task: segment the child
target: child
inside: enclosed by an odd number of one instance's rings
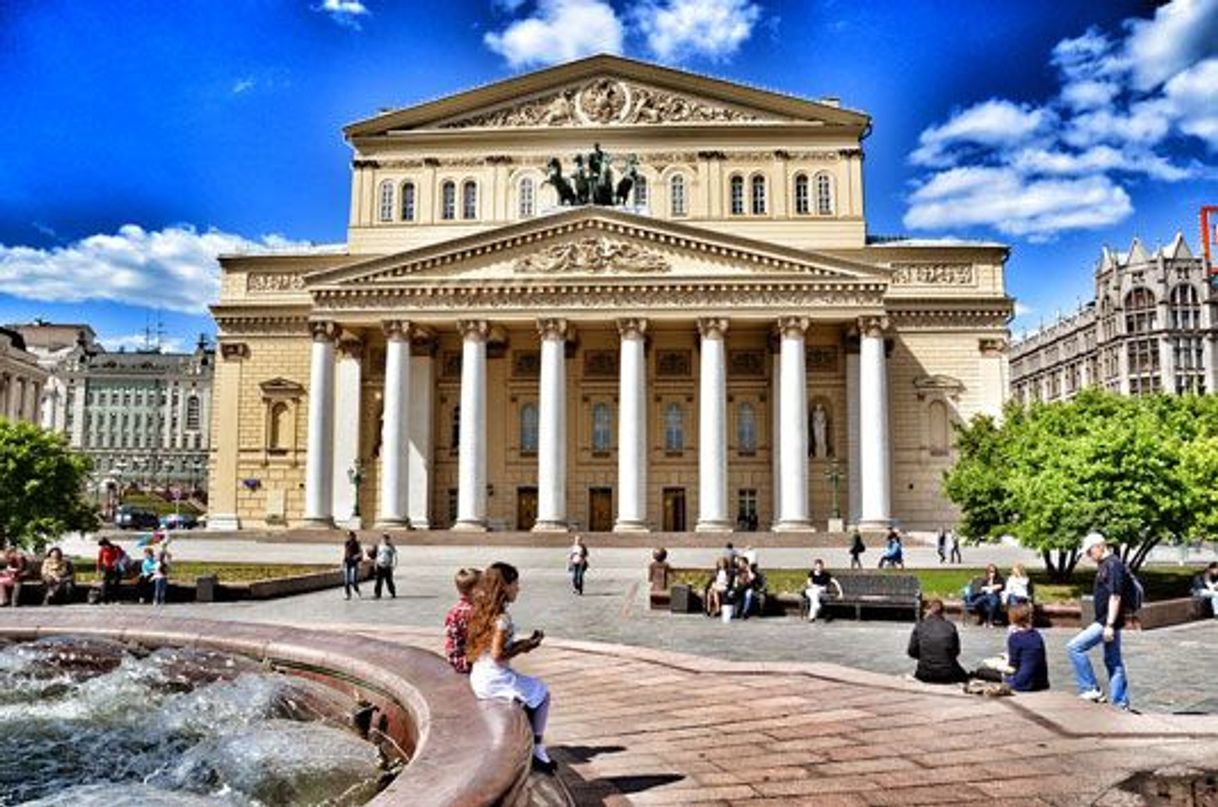
[[[456,672],[466,674],[470,672],[471,664],[467,655],[467,644],[470,618],[473,612],[472,594],[480,576],[479,569],[463,568],[456,573],[454,581],[460,599],[449,611],[445,618],[445,648],[448,661]]]
[[[170,566],[169,561],[170,557],[167,549],[162,548],[158,554],[152,578],[154,589],[154,596],[153,601],[154,605],[164,605],[166,601],[167,587],[168,587]]]
[[[138,581],[138,598],[140,605],[153,598],[148,595],[154,587],[153,580],[156,572],[157,562],[154,549],[149,546],[144,548],[144,557],[142,561]]]
[[[522,702],[531,723],[534,735],[533,768],[551,775],[557,768],[542,742],[548,715],[550,696],[547,686],[539,679],[518,673],[509,664],[514,656],[530,652],[539,646],[545,635],[536,630],[529,638],[516,640],[513,623],[506,607],[517,598],[519,587],[519,573],[510,564],[496,562],[483,573],[479,582],[469,626],[469,656],[476,659],[471,669],[470,683],[475,696],[480,699],[502,699]]]

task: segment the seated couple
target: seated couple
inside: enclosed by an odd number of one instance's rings
[[[961,651],[959,636],[955,626],[944,618],[942,600],[932,599],[926,603],[926,615],[911,633],[907,652],[910,657],[918,661],[914,678],[926,683],[963,683],[971,677],[957,661]],[[1032,609],[1030,603],[1013,604],[1009,610],[1011,628],[1007,640],[1007,650],[997,672],[1013,691],[1025,692],[1045,690],[1049,688],[1047,661],[1043,636],[1032,627]]]
[[[1033,602],[1033,585],[1024,566],[1020,564],[1015,564],[1009,577],[1004,579],[994,564],[989,564],[984,575],[975,578],[964,590],[964,607],[966,612],[977,613],[979,623],[992,628],[1001,617],[1004,610],[1016,604]]]
[[[710,581],[705,593],[706,614],[713,617],[721,615],[724,605],[732,606],[734,616],[744,619],[755,612],[758,616],[763,612],[767,586],[765,575],[760,571],[756,563],[751,563],[743,554],[733,557],[722,557],[718,560],[715,575]]]

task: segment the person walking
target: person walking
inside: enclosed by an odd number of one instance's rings
[[[571,577],[573,592],[582,596],[584,592],[584,580],[588,564],[589,552],[581,537],[577,534],[569,551],[568,562],[568,571]]]
[[[374,587],[374,598],[380,600],[383,586],[387,588],[391,598],[396,598],[396,590],[394,580],[394,573],[398,560],[398,554],[389,534],[384,533],[375,550],[374,565],[375,582]]]
[[[849,553],[851,557],[851,561],[850,565],[851,569],[862,569],[861,554],[865,552],[866,548],[860,531],[855,527],[851,532],[852,541]]]
[[[1094,602],[1095,620],[1067,643],[1067,653],[1073,667],[1080,699],[1101,703],[1110,698],[1112,704],[1127,711],[1130,707],[1127,676],[1121,654],[1121,632],[1124,625],[1127,599],[1126,592],[1131,583],[1129,573],[1122,559],[1110,549],[1104,536],[1097,532],[1091,532],[1083,539],[1082,552],[1098,566],[1094,586]],[[1093,648],[1103,642],[1103,657],[1109,680],[1109,693],[1108,699],[1099,687],[1088,653]]]
[[[348,536],[343,547],[343,565],[342,563],[345,596],[349,601],[353,589],[358,597],[363,598],[359,586],[359,569],[363,554],[362,548],[354,531],[348,531]]]
[[[949,560],[951,563],[962,564],[962,559],[960,548],[960,539],[955,530],[948,530],[947,535],[947,543],[949,551]]]
[[[947,540],[947,536],[945,528],[941,527],[937,535],[937,553],[940,564],[945,564],[947,557],[946,550]]]

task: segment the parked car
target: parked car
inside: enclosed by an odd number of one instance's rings
[[[115,526],[121,529],[157,529],[160,525],[160,521],[154,512],[131,505],[122,505],[117,510],[115,516]]]
[[[169,514],[161,517],[160,522],[160,528],[165,530],[184,529],[195,529],[198,525],[198,519],[192,514],[182,513],[180,514]]]

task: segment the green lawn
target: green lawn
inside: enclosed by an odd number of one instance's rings
[[[946,567],[945,568],[911,569],[904,571],[866,569],[866,573],[897,574],[912,574],[920,578],[923,598],[960,599],[962,588],[972,579],[984,573],[982,568]],[[1199,571],[1199,567],[1158,566],[1143,568],[1138,574],[1145,587],[1147,601],[1161,600],[1182,597],[1189,595],[1191,579]],[[1041,603],[1068,602],[1076,601],[1080,595],[1092,592],[1095,571],[1088,568],[1079,568],[1068,583],[1051,583],[1043,570],[1031,570],[1030,575],[1035,585],[1036,600]],[[764,569],[770,591],[780,593],[797,593],[803,591],[808,569]],[[682,568],[674,570],[673,582],[688,584],[700,591],[712,576],[711,570]]]
[[[293,564],[257,564],[174,561],[172,565],[170,578],[179,582],[193,582],[197,576],[215,574],[222,583],[243,583],[336,570],[338,566]],[[72,558],[78,581],[85,583],[97,580],[95,559]],[[142,550],[134,550],[131,555],[138,561],[142,559]]]
[[[134,506],[154,512],[159,516],[169,515],[178,512],[197,516],[203,513],[185,500],[180,502],[177,511],[173,501],[166,501],[158,496],[146,493],[130,493],[123,496],[121,504]]]

